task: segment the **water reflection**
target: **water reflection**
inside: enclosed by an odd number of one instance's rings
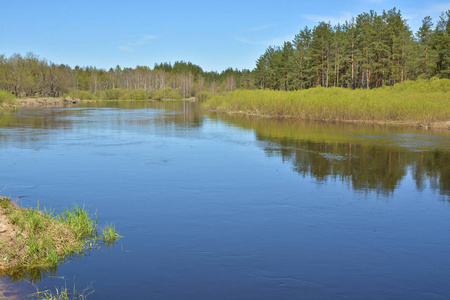
[[[280,156],[283,160],[292,164],[294,171],[302,175],[313,176],[319,183],[337,179],[350,184],[354,190],[371,190],[388,195],[394,192],[406,175],[410,172],[418,190],[422,190],[427,184],[433,189],[439,191],[441,195],[450,195],[450,139],[446,131],[438,134],[426,134],[422,131],[408,128],[408,133],[403,129],[399,128],[395,129],[383,127],[356,127],[352,125],[337,125],[250,118],[231,116],[213,116],[211,118],[217,118],[230,124],[253,130],[256,134],[257,139],[268,156]]]
[[[24,281],[37,282],[41,280],[47,276],[55,275],[57,270],[57,266],[49,266],[45,267],[22,268],[18,267],[7,271],[9,272],[0,273],[0,277],[5,277],[9,278],[12,282],[19,282]]]
[[[29,143],[48,139],[56,130],[63,131],[71,131],[78,126],[83,129],[97,125],[104,128],[122,128],[126,126],[161,126],[176,125],[187,130],[201,127],[203,122],[203,115],[198,104],[184,101],[168,101],[164,102],[142,101],[109,101],[107,102],[86,102],[79,106],[67,108],[31,108],[21,109],[15,112],[0,112],[0,141],[6,144],[12,142]],[[115,109],[120,110],[120,113],[110,113]],[[6,132],[2,132],[1,128],[8,128]],[[35,133],[30,135],[30,128]]]
[[[195,103],[181,102],[125,102],[88,103],[72,108],[23,109],[13,113],[0,113],[0,148],[2,153],[0,182],[8,187],[4,194],[25,195],[24,206],[38,202],[56,208],[84,202],[98,211],[99,220],[117,222],[117,227],[126,238],[120,247],[102,247],[102,251],[93,251],[79,260],[59,266],[54,277],[50,269],[26,276],[39,280],[36,285],[42,290],[55,286],[55,278],[76,278],[77,286],[84,287],[95,281],[94,299],[130,298],[189,299],[231,298],[247,299],[250,292],[257,299],[296,299],[300,295],[307,299],[362,298],[369,294],[377,298],[413,298],[419,295],[448,295],[449,268],[448,203],[438,201],[449,196],[450,133],[403,129],[281,121],[205,114]],[[8,280],[11,288],[26,288],[28,283]],[[17,273],[13,278],[20,280],[25,275]]]
[[[445,195],[450,195],[450,136],[448,132],[440,132],[432,134],[423,130],[395,128],[324,124],[308,122],[250,118],[243,117],[211,114],[210,118],[223,121],[229,124],[254,131],[257,139],[268,156],[279,156],[285,161],[291,163],[295,172],[313,177],[320,182],[337,179],[350,183],[354,190],[372,190],[385,194],[391,194],[406,176],[410,172],[418,191],[427,185]],[[198,104],[189,102],[112,101],[107,102],[86,102],[81,107],[66,109],[25,109],[12,113],[5,112],[1,114],[0,131],[0,142],[5,143],[16,142],[23,143],[36,142],[50,137],[53,130],[73,130],[78,124],[85,129],[86,124],[98,122],[97,126],[114,128],[139,130],[143,128],[173,127],[177,130],[185,130],[187,135],[194,128],[200,129],[203,125],[204,115]],[[8,135],[2,135],[1,127],[8,127]],[[110,109],[120,109],[120,113],[111,113]],[[29,128],[36,130],[36,134],[30,134]]]
[[[351,184],[352,188],[358,190],[372,190],[385,194],[391,194],[409,172],[414,180],[417,189],[421,190],[427,185],[445,195],[450,195],[450,136],[448,132],[431,133],[418,129],[412,129],[360,126],[340,124],[336,125],[322,123],[250,118],[245,117],[210,114],[210,118],[223,121],[229,124],[254,131],[257,139],[268,156],[279,156],[285,161],[291,163],[295,172],[313,177],[320,182],[337,179]],[[78,125],[84,129],[88,123],[100,123],[96,126],[122,129],[127,126],[134,130],[152,127],[156,128],[173,126],[178,130],[185,130],[187,135],[194,128],[200,129],[203,125],[204,114],[198,104],[189,102],[109,101],[107,102],[87,102],[76,108],[64,109],[60,108],[32,109],[24,109],[11,113],[5,112],[1,114],[0,131],[0,142],[5,143],[16,142],[23,143],[36,142],[50,137],[53,130],[73,130]],[[8,127],[8,135],[2,135],[1,127]],[[120,109],[120,113],[111,113],[110,109]],[[36,134],[29,134],[29,128],[36,130]]]

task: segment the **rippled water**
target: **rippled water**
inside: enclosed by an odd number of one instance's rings
[[[3,195],[19,198],[23,206],[46,206],[57,210],[75,203],[85,204],[97,213],[99,225],[112,222],[124,237],[113,247],[93,250],[60,266],[52,272],[41,273],[41,278],[34,283],[41,290],[64,286],[96,290],[88,299],[251,299],[448,299],[450,295],[450,133],[398,128],[366,127],[270,120],[207,114],[194,104],[181,102],[110,102],[91,103],[69,108],[25,109],[0,115],[0,189]],[[36,290],[25,278],[13,280],[5,277],[0,279],[0,288],[8,295],[26,295]]]

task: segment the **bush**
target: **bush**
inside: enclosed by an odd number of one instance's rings
[[[170,87],[165,87],[167,88],[159,89],[155,92],[153,97],[157,100],[170,99],[180,99],[182,98],[180,94],[176,91],[175,91]]]
[[[94,95],[95,100],[106,100],[107,95],[106,95],[105,91],[96,91]]]
[[[142,88],[137,88],[139,89],[132,90],[130,93],[133,100],[148,100],[150,98],[147,91],[146,90]]]
[[[205,91],[200,91],[202,92],[198,92],[195,96],[196,100],[199,101],[204,101],[208,99],[209,97],[209,93]]]
[[[0,89],[0,105],[7,104],[5,105],[11,104],[15,104],[16,102],[14,95],[13,96],[10,92],[3,90]]]
[[[93,100],[95,98],[93,93],[89,91],[77,91],[72,93],[72,98],[76,99],[80,99]]]
[[[109,100],[117,100],[121,98],[125,93],[125,91],[119,88],[113,88],[115,89],[110,89],[105,91],[106,95],[106,99]]]
[[[148,91],[142,88],[138,88],[140,89],[130,90],[129,89],[126,93],[124,90],[122,90],[123,94],[117,99],[124,100],[147,100],[151,98],[151,91]]]

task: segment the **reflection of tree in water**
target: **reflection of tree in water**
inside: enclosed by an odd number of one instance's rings
[[[153,109],[156,111],[161,111],[162,113],[159,117],[153,118],[143,117],[139,117],[132,119],[127,119],[128,122],[133,123],[138,123],[139,125],[156,124],[158,125],[169,124],[183,125],[189,127],[201,127],[203,120],[203,115],[201,112],[200,106],[198,103],[187,101],[106,101],[102,102],[93,102],[84,104],[86,107],[105,108],[116,108],[125,110],[132,109]],[[164,113],[165,111],[170,113]]]
[[[181,101],[103,101],[98,102],[86,102],[81,105],[67,109],[63,108],[31,108],[21,109],[15,112],[0,112],[0,127],[8,128],[12,128],[19,133],[23,130],[35,129],[37,134],[30,134],[26,131],[24,134],[2,135],[0,131],[0,140],[7,142],[12,139],[20,143],[32,142],[42,140],[53,134],[52,130],[72,130],[79,124],[92,126],[95,123],[99,123],[98,127],[122,128],[127,125],[127,131],[132,126],[160,126],[175,125],[179,127],[192,128],[198,128],[202,126],[203,120],[203,115],[198,104],[193,102]],[[104,109],[118,109],[112,111]],[[126,112],[134,110],[131,114]]]
[[[253,129],[265,152],[270,156],[281,156],[283,161],[287,161],[293,165],[293,170],[305,176],[311,176],[317,180],[323,182],[332,179],[337,179],[351,184],[355,190],[372,190],[385,194],[390,194],[397,188],[401,180],[409,173],[415,181],[417,189],[421,190],[428,184],[433,189],[438,191],[443,195],[450,195],[450,154],[449,150],[423,149],[414,149],[392,145],[392,140],[386,141],[385,137],[394,134],[404,134],[400,131],[388,131],[384,128],[380,130],[372,128],[368,129],[358,128],[356,136],[351,134],[346,136],[345,132],[354,129],[346,125],[337,125],[303,124],[299,122],[253,119],[221,116],[221,118],[232,124],[249,129]],[[378,135],[379,139],[368,138]]]
[[[279,140],[278,142],[282,147],[281,151],[271,148],[264,149],[272,155],[277,152],[282,156],[284,161],[288,161],[293,164],[295,171],[303,175],[308,175],[313,177],[319,181],[326,181],[332,178],[350,182],[354,189],[359,189],[364,190],[368,189],[386,193],[392,192],[406,173],[407,159],[403,156],[406,154],[379,147],[363,147],[359,145],[319,142],[303,141]],[[259,140],[264,141],[265,138],[258,136]]]
[[[431,152],[427,152],[417,153],[415,163],[412,167],[412,172],[414,180],[415,178],[416,185],[419,190],[423,190],[426,179],[429,179],[430,185],[433,189],[439,190],[443,194],[450,195],[450,153],[446,152],[438,151],[433,151]]]
[[[51,267],[40,267],[26,268],[22,268],[18,267],[8,271],[8,272],[3,275],[6,276],[11,280],[15,282],[18,282],[26,280],[32,282],[37,282],[43,279],[48,276],[52,276],[56,274],[57,266],[53,266]]]

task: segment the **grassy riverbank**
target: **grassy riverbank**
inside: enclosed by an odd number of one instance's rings
[[[289,92],[266,90],[238,90],[213,96],[205,102],[206,107],[212,110],[222,112],[253,115],[264,117],[305,119],[310,120],[343,121],[378,123],[400,123],[412,125],[433,126],[449,126],[450,116],[450,79],[432,79],[428,80],[409,81],[390,87],[368,90],[362,89],[352,90],[340,88],[314,88],[306,90]]]
[[[97,223],[96,216],[91,214],[85,207],[81,207],[77,205],[71,208],[67,208],[57,215],[47,211],[42,212],[37,209],[31,208],[26,209],[20,207],[8,198],[0,196],[0,269],[6,270],[16,267],[44,267],[56,265],[62,259],[69,255],[78,253],[86,249],[86,243],[91,240],[97,239]],[[113,227],[112,233],[108,231],[108,236],[103,236],[103,240],[107,242],[113,242],[118,236]],[[110,226],[103,230],[111,231]]]
[[[60,97],[53,98],[49,97],[39,97],[37,98],[26,98],[16,99],[16,103],[21,107],[27,107],[48,106],[60,106],[77,104],[81,103],[79,99],[66,98]]]
[[[3,90],[0,89],[0,110],[5,109],[3,108],[8,108],[16,104],[16,100],[15,98],[10,92]]]

